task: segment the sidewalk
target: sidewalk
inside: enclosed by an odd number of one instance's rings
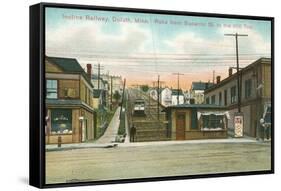
[[[191,140],[187,140],[175,141],[177,140],[169,141],[164,141],[142,142],[129,142],[129,130],[128,123],[125,124],[126,130],[127,135],[124,143],[115,143],[115,139],[117,135],[120,122],[119,118],[120,108],[119,106],[114,114],[114,115],[104,135],[94,142],[90,143],[79,143],[67,144],[63,144],[58,148],[56,144],[52,145],[46,145],[46,151],[57,151],[77,149],[94,148],[104,148],[125,147],[130,147],[163,146],[173,145],[188,144],[207,144],[226,143],[224,144],[231,143],[248,143],[267,144],[272,142],[270,140],[266,141],[261,141],[251,137],[246,136],[239,138],[234,138],[234,132],[230,131],[228,133],[228,138],[224,139],[211,139]]]
[[[102,137],[95,141],[90,143],[80,143],[66,144],[62,144],[60,148],[56,145],[58,144],[46,145],[46,151],[53,151],[70,150],[75,149],[94,148],[110,148],[115,147],[118,145],[115,143],[116,134],[117,136],[120,121],[119,119],[120,107],[118,107],[115,112],[110,123]]]
[[[106,130],[102,137],[99,138],[95,143],[101,144],[105,144],[115,142],[116,137],[118,133],[118,130],[120,122],[119,117],[120,111],[120,107],[118,107],[115,112],[113,117],[109,124],[109,125]]]
[[[165,145],[169,145],[188,144],[204,144],[223,143],[266,143],[264,142],[256,141],[255,139],[241,138],[229,138],[225,139],[208,139],[194,140],[190,140],[172,141],[162,141],[144,142],[138,142],[124,143],[120,143],[119,142],[118,147],[131,147],[146,146],[155,145],[153,146],[160,145],[158,146]]]
[[[191,144],[213,144],[222,143],[227,144],[232,143],[230,144],[241,143],[250,143],[263,144],[267,144],[271,142],[269,141],[256,141],[255,139],[241,138],[228,138],[226,139],[212,139],[192,140],[171,141],[164,141],[144,142],[140,142],[110,143],[88,143],[68,144],[63,144],[62,147],[58,148],[57,145],[46,145],[46,151],[55,151],[70,150],[75,149],[96,148],[106,148],[125,147],[136,147],[157,146],[166,146],[170,145]]]

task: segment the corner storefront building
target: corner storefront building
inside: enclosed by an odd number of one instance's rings
[[[57,144],[58,142],[65,143],[79,143],[94,139],[96,134],[95,129],[95,114],[93,108],[92,96],[93,94],[93,86],[91,83],[90,79],[85,72],[76,59],[70,58],[46,57],[45,61],[46,81],[46,119],[45,132],[46,144]]]

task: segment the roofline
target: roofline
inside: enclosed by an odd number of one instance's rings
[[[267,62],[271,62],[271,58],[262,57],[260,58],[247,66],[244,68],[240,70],[240,72],[244,72],[248,70],[258,64],[270,64]],[[212,90],[222,86],[226,83],[233,79],[233,78],[237,77],[237,72],[235,73],[230,76],[229,76],[221,81],[219,84],[215,84],[212,86],[206,89],[205,89],[204,93],[208,93],[212,91]]]
[[[51,60],[49,60],[50,58],[60,58],[60,57],[50,57],[50,56],[45,56],[45,60],[48,60],[50,62],[56,65],[59,68],[63,71],[65,70],[62,67],[57,64],[53,62]],[[50,73],[50,72],[46,72],[46,73]],[[70,59],[70,58],[67,58],[67,59]],[[51,72],[52,73],[52,72]]]
[[[55,64],[56,64],[56,66],[60,68],[62,70],[63,70],[64,73],[69,74],[78,74],[82,76],[85,80],[92,88],[94,87],[92,83],[91,84],[91,79],[88,78],[87,74],[80,64],[76,58],[62,57],[56,57],[48,56],[46,55],[45,57],[47,60],[51,58],[64,59],[70,59],[75,60],[81,69],[81,72],[65,72],[64,69],[54,62],[52,62],[50,59],[49,61]],[[53,72],[49,72],[47,73],[51,73]]]
[[[89,85],[93,88],[94,87],[93,84],[92,84],[90,79],[88,78],[86,73],[84,74],[86,75],[85,77],[82,73],[81,75]],[[89,80],[89,81],[88,82],[88,80]]]
[[[81,67],[81,66],[76,58],[68,57],[64,57],[50,56],[46,56],[48,55],[44,56],[47,58],[45,59],[53,59],[51,58],[58,59],[64,59],[75,60],[83,71],[85,70]],[[62,70],[64,68],[62,68],[59,66]]]

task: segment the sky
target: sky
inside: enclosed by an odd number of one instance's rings
[[[271,49],[271,25],[270,21],[238,19],[229,19],[158,14],[138,13],[103,11],[79,9],[53,8],[48,7],[46,10],[46,55],[59,57],[76,58],[83,68],[89,63],[93,65],[93,73],[97,73],[96,67],[99,63],[102,67],[101,73],[108,73],[111,75],[119,75],[126,79],[127,85],[136,85],[147,84],[152,86],[154,81],[158,80],[158,74],[164,86],[177,88],[177,75],[174,73],[180,73],[180,88],[185,90],[190,89],[190,86],[193,81],[213,81],[213,77],[219,75],[223,80],[228,74],[228,67],[236,66],[235,43],[235,38],[230,36],[225,36],[225,34],[247,34],[248,36],[239,37],[239,59],[241,67],[244,67],[261,57],[270,57]]]

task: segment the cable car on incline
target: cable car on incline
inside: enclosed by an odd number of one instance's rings
[[[134,103],[134,109],[133,114],[136,116],[144,116],[145,114],[145,103],[144,99],[136,99]]]

